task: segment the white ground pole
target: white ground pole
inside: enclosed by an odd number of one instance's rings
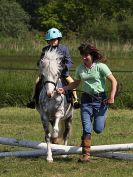
[[[6,152],[2,152],[0,153],[2,157],[2,153],[10,153],[13,157],[13,153],[20,154],[22,154],[18,152],[22,152],[24,157],[24,152],[25,152],[26,155],[25,156],[31,156],[27,154],[30,153],[32,154],[37,153],[41,155],[42,152],[42,155],[46,155],[47,151],[47,145],[48,144],[39,142],[28,140],[20,140],[13,138],[8,138],[0,137],[0,144],[4,145],[17,146],[26,147],[36,149],[40,149],[40,152],[39,150],[37,151],[38,150],[27,151]],[[126,144],[117,144],[107,145],[91,146],[91,153],[98,153],[97,156],[100,156],[100,152],[102,157],[103,155],[105,158],[105,154],[108,154],[108,156],[115,156],[111,154],[111,152],[118,151],[122,151],[133,150],[133,143],[130,143]],[[52,151],[53,155],[57,155],[74,154],[81,154],[82,152],[82,147],[72,146],[68,146],[62,145],[52,144]],[[107,152],[103,154],[103,152]],[[118,157],[118,152],[117,155]],[[20,155],[15,155],[18,156]],[[113,154],[115,154],[114,152]]]

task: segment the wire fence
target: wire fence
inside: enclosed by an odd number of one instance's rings
[[[38,68],[27,68],[22,66],[21,68],[10,66],[12,67],[0,67],[0,107],[12,105],[11,106],[19,105],[22,106],[26,105],[27,101],[30,99],[31,95],[34,85],[33,85],[36,78],[38,74]],[[133,108],[133,90],[132,86],[133,74],[133,70],[112,70],[112,71],[118,82],[118,86],[117,98],[115,102],[114,108]],[[106,87],[106,92],[108,95],[110,88],[110,86],[109,81]],[[72,69],[71,68],[70,73],[73,78],[76,69]],[[79,87],[77,92],[80,99],[81,94],[80,91],[82,91],[82,88]]]
[[[10,71],[38,71],[38,69],[36,68],[8,68],[0,67],[0,70],[4,70],[7,71],[5,70]],[[133,71],[133,70],[112,70],[113,74],[114,72],[119,73],[123,73],[121,72],[126,73],[132,73]],[[74,69],[70,69],[70,72],[75,72],[75,70]]]
[[[12,68],[7,67],[9,68],[4,67],[0,67],[0,71],[17,71],[15,72],[20,71],[20,72],[23,71],[38,71],[38,68],[16,68],[10,67]],[[126,85],[124,84],[126,83],[123,84],[121,81],[123,76],[120,76],[121,80],[120,79],[118,80],[119,86],[119,93],[131,93],[132,92],[133,94],[133,91],[130,87],[130,90],[126,90],[124,89],[123,91],[123,85]],[[121,73],[119,74],[123,73],[126,74],[124,73],[131,74],[129,73],[133,74],[133,70],[112,70],[113,73],[117,73],[117,74]],[[131,79],[132,78],[133,80],[133,76],[131,76],[129,80],[129,76],[126,81],[128,82],[132,82]],[[76,71],[74,69],[70,69],[70,72],[74,73]]]

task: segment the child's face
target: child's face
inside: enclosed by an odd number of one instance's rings
[[[57,39],[51,39],[48,43],[52,46],[57,46],[59,42],[59,40]]]

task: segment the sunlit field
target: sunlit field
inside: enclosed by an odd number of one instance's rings
[[[0,46],[0,121],[1,137],[11,137],[21,139],[40,141],[44,141],[44,134],[39,115],[36,110],[31,110],[26,108],[26,104],[31,97],[33,88],[38,74],[38,70],[36,63],[39,58],[40,53],[44,43],[33,42],[25,43],[21,41],[9,41],[3,41]],[[120,89],[114,105],[109,111],[105,129],[101,135],[96,135],[93,131],[92,140],[92,145],[129,143],[132,143],[133,135],[133,110],[132,112],[133,104],[133,96],[132,81],[133,77],[132,56],[132,45],[129,43],[124,44],[95,41],[97,45],[108,57],[108,61],[107,64],[113,72],[119,83]],[[47,176],[56,177],[89,177],[129,177],[133,176],[133,162],[129,161],[91,157],[91,162],[87,164],[82,164],[76,163],[80,155],[71,155],[66,158],[58,157],[54,157],[54,162],[51,164],[47,163],[44,156],[36,158],[31,157],[27,158],[11,157],[0,158],[0,176],[3,177],[43,177]],[[69,141],[69,145],[80,145],[81,134],[82,132],[79,110],[75,110],[71,135]],[[69,46],[74,63],[73,67],[69,73],[74,77],[75,67],[81,62],[78,50],[77,49],[81,41],[75,40],[71,41],[62,41]],[[0,151],[12,151],[24,149],[24,148],[0,145]],[[109,93],[109,84],[107,84],[106,92]],[[81,92],[77,92],[80,98]],[[78,89],[82,91],[81,88]]]

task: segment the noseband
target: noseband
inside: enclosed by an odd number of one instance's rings
[[[44,84],[44,86],[49,83],[53,84],[55,87],[55,89],[57,85],[57,81],[56,83],[52,81],[45,81]]]
[[[59,77],[56,83],[52,81],[45,81],[44,84],[44,88],[46,84],[49,83],[53,84],[55,87],[54,91],[55,89],[56,91],[56,87],[59,79]],[[61,97],[61,101],[59,105],[58,104],[58,108],[61,104],[63,100],[63,97],[59,94]]]

